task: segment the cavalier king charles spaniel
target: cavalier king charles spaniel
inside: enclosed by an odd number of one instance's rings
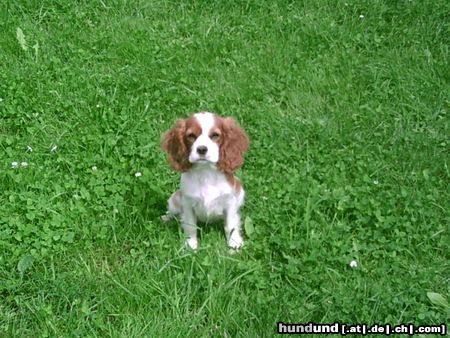
[[[165,133],[162,138],[162,149],[169,154],[169,161],[173,169],[182,173],[181,178],[180,189],[173,193],[168,201],[168,212],[161,218],[166,222],[179,215],[181,224],[187,238],[185,243],[194,250],[198,249],[197,228],[197,221],[206,222],[223,219],[228,246],[234,249],[240,248],[244,243],[241,232],[241,226],[239,210],[244,201],[244,190],[241,183],[233,174],[244,162],[244,152],[248,149],[249,140],[246,134],[234,119],[229,117],[224,118],[210,112],[202,112],[185,119],[177,120],[172,128]]]

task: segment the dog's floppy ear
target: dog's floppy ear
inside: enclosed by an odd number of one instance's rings
[[[245,132],[233,118],[229,117],[227,118],[221,118],[221,128],[223,136],[223,140],[220,149],[220,157],[218,165],[220,170],[226,173],[231,174],[244,164],[244,154],[249,146],[249,138]]]
[[[188,160],[189,152],[188,146],[186,145],[185,141],[186,123],[186,119],[180,119],[175,122],[173,127],[163,134],[161,144],[163,150],[168,153],[169,157],[169,162],[174,170],[182,172],[188,171],[191,166]]]

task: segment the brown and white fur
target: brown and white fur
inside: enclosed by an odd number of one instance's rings
[[[167,222],[174,217],[179,216],[186,236],[186,244],[194,250],[198,248],[197,229],[197,221],[207,222],[219,219],[224,219],[225,230],[228,246],[234,249],[240,248],[244,243],[241,233],[241,224],[239,210],[244,202],[244,190],[240,181],[234,176],[234,172],[243,164],[244,160],[243,156],[249,145],[249,140],[246,134],[232,117],[224,118],[212,113],[205,112],[195,114],[189,118],[177,120],[173,127],[164,134],[162,140],[162,149],[169,154],[169,161],[173,169],[182,172],[180,189],[172,194],[168,201],[168,212],[161,218]]]

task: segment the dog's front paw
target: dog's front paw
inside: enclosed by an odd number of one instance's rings
[[[198,246],[198,242],[197,238],[193,237],[189,238],[186,241],[187,246],[191,248],[193,250],[197,250]]]
[[[244,243],[244,241],[239,231],[233,231],[228,241],[228,246],[233,249],[238,249],[242,247]]]

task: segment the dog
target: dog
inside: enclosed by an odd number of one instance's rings
[[[241,223],[239,210],[243,204],[245,194],[242,183],[233,173],[244,164],[244,154],[249,148],[249,139],[246,133],[232,117],[225,118],[209,112],[201,112],[184,119],[179,119],[162,137],[162,148],[168,155],[169,163],[174,170],[181,172],[180,189],[174,192],[168,200],[168,212],[161,218],[166,222],[176,217],[180,217],[182,227],[186,236],[186,244],[195,251],[199,246],[197,236],[197,221],[206,222],[224,220],[224,227],[228,245],[232,249],[239,249],[244,243],[241,231]]]

